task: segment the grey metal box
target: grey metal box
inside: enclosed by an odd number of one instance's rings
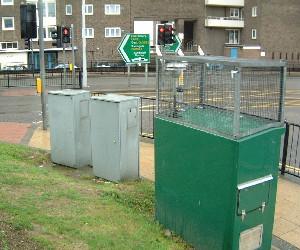
[[[128,96],[110,94],[91,98],[91,131],[92,153],[93,172],[95,176],[100,177],[115,182],[126,180],[139,179],[139,98]]]
[[[90,127],[90,92],[83,90],[70,90],[55,91],[50,91],[48,95],[49,122],[50,130],[51,158],[53,162],[75,168],[79,168],[91,164],[91,150]]]

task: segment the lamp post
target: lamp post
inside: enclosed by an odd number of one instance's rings
[[[46,107],[47,99],[45,85],[45,71],[44,52],[44,40],[43,21],[43,0],[38,0],[38,4],[39,22],[39,48],[40,70],[41,81],[42,83],[41,95],[42,111],[43,126],[43,130],[47,130],[48,125],[47,122],[47,105]]]
[[[85,18],[85,0],[82,0],[82,51],[83,73],[82,85],[83,87],[87,87],[87,70],[86,53],[86,42],[85,29],[86,25]]]

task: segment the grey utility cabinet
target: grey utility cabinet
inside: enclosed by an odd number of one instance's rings
[[[139,98],[135,97],[111,94],[91,98],[91,131],[93,174],[110,181],[117,182],[127,180],[139,179]]]
[[[90,92],[83,90],[73,90],[65,89],[67,90],[54,91],[50,91],[48,95],[49,122],[50,128],[51,158],[52,161],[59,164],[75,168],[79,168],[91,164],[91,150],[90,127]]]

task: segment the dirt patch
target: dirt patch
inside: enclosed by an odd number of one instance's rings
[[[37,249],[44,249],[44,248],[37,244],[34,240],[30,238],[27,231],[25,230],[18,230],[14,229],[12,225],[8,222],[8,217],[2,214],[0,214],[0,249],[28,250]]]
[[[150,143],[142,142],[140,142],[140,174],[141,176],[150,180],[154,181],[155,177],[154,160],[154,145]]]

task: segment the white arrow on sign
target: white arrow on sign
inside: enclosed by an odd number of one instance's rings
[[[124,50],[124,46],[125,46],[127,42],[130,37],[130,35],[126,35],[121,43],[119,48],[122,55],[127,63],[130,63],[131,62],[129,58]]]

